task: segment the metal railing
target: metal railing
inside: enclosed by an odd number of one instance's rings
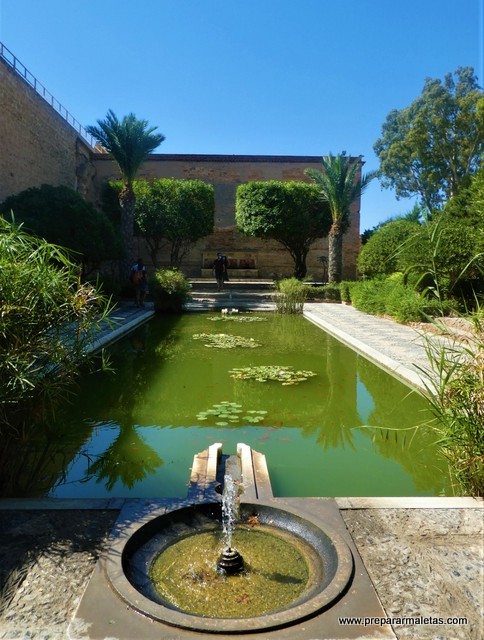
[[[104,148],[95,140],[69,111],[55,98],[16,57],[4,44],[0,42],[0,57],[52,107],[56,112],[60,114],[75,131],[97,152],[105,152]]]

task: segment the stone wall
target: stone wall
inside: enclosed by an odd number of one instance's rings
[[[215,229],[213,234],[197,242],[183,263],[183,270],[192,277],[201,276],[202,254],[221,250],[229,257],[232,252],[257,253],[259,278],[268,278],[292,275],[293,261],[285,248],[273,241],[265,241],[243,236],[235,229],[235,194],[238,186],[249,181],[272,180],[307,180],[304,171],[307,167],[321,168],[320,156],[264,156],[153,154],[142,166],[139,177],[149,180],[155,178],[200,179],[212,184],[215,190]],[[356,274],[356,260],[360,245],[359,224],[360,201],[354,203],[351,212],[351,226],[344,238],[344,253],[343,278],[354,278]],[[119,178],[116,166],[107,155],[95,154],[92,161],[95,168],[92,192],[99,195],[103,184],[106,180]],[[318,258],[328,254],[327,238],[313,244],[307,258],[308,274],[320,279],[322,274],[322,266]],[[138,252],[150,265],[149,254],[142,240],[138,241]],[[162,253],[159,266],[167,265],[168,255]]]
[[[91,177],[90,148],[77,134],[75,130],[49,104],[0,57],[0,201],[25,189],[39,186],[45,183],[56,186],[62,185],[77,189],[82,193],[86,193],[87,181]]]
[[[0,57],[0,201],[25,189],[47,183],[55,186],[62,185],[76,189],[91,202],[99,204],[101,187],[106,180],[120,177],[116,165],[108,155],[95,153],[57,111],[25,81]],[[221,250],[229,257],[231,252],[257,254],[258,277],[268,278],[292,275],[293,263],[286,249],[277,243],[242,236],[235,228],[235,195],[238,185],[249,181],[270,180],[306,180],[304,170],[309,167],[320,168],[321,157],[317,156],[261,156],[152,154],[142,167],[139,176],[147,179],[164,177],[200,179],[212,184],[215,190],[215,210],[214,233],[196,243],[182,265],[186,274],[193,277],[201,275],[202,255]],[[360,248],[359,227],[359,202],[355,202],[351,212],[351,227],[344,239],[343,277],[352,279],[356,274],[356,259]],[[327,239],[315,242],[307,258],[308,274],[321,279],[322,265],[318,258],[327,254]],[[144,243],[140,238],[137,250],[149,265],[149,253]],[[161,254],[158,267],[168,265],[168,254]]]

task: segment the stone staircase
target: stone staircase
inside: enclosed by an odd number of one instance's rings
[[[237,295],[253,293],[270,293],[274,290],[273,280],[267,279],[247,280],[249,279],[232,279],[224,284],[224,293],[236,293]],[[214,278],[191,278],[190,282],[192,289],[192,293],[196,294],[203,293],[217,293],[217,285]]]
[[[273,300],[273,280],[231,280],[225,283],[224,291],[218,292],[215,279],[190,279],[192,300],[184,306],[187,310],[196,311],[213,308],[231,308],[261,310],[273,310],[275,306]]]

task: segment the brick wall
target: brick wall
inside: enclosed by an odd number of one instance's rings
[[[253,156],[153,154],[142,166],[139,176],[148,180],[155,178],[200,179],[212,184],[215,190],[215,232],[196,243],[184,262],[183,269],[189,276],[199,276],[202,263],[202,253],[223,250],[228,256],[232,250],[256,253],[258,258],[259,277],[267,278],[292,275],[293,262],[287,251],[279,243],[246,237],[237,232],[235,225],[235,194],[238,186],[249,181],[270,180],[307,180],[303,170],[309,167],[320,169],[322,159],[318,156]],[[356,274],[356,259],[360,248],[359,223],[359,202],[354,202],[351,213],[351,226],[344,238],[343,278],[354,278]],[[116,166],[108,156],[97,154],[92,159],[95,168],[94,193],[99,194],[102,185],[106,180],[119,178]],[[322,273],[322,267],[317,257],[328,254],[327,238],[313,244],[307,258],[308,273],[319,279]],[[138,252],[150,264],[149,255],[141,239],[138,244]],[[162,253],[159,265],[166,266],[169,255]]]
[[[0,58],[0,201],[25,189],[47,183],[55,186],[62,185],[84,191],[85,180],[93,169],[90,163],[90,149],[78,136],[75,130],[30,86],[4,61]]]

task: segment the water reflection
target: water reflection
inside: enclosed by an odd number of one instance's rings
[[[96,459],[89,467],[85,480],[90,477],[95,477],[97,483],[104,482],[106,489],[110,492],[119,481],[123,486],[132,489],[136,483],[141,481],[148,476],[155,473],[156,469],[162,465],[163,461],[155,450],[146,443],[134,426],[130,425],[117,425],[119,429],[118,435],[109,447],[102,453]]]
[[[73,405],[63,417],[60,433],[71,433],[72,448],[66,447],[63,457],[39,448],[28,464],[31,469],[42,468],[35,479],[20,473],[23,495],[57,485],[57,495],[70,496],[69,484],[84,479],[83,495],[110,495],[157,495],[184,495],[193,455],[217,440],[234,452],[237,442],[245,442],[267,454],[272,476],[284,475],[285,495],[376,495],[379,488],[401,495],[438,494],[448,490],[447,465],[437,459],[432,433],[422,425],[431,416],[425,400],[301,317],[270,317],[266,323],[211,323],[202,313],[156,320],[112,347],[112,361],[117,374],[96,373],[85,377]],[[318,375],[294,387],[232,379],[228,373],[233,367],[274,364],[315,371]],[[223,400],[242,404],[242,416],[264,411],[264,420],[255,426],[244,420],[217,426],[217,418],[198,421],[197,415]],[[256,349],[210,349],[192,338],[195,333],[223,332],[254,338],[263,345]],[[17,459],[25,459],[27,449]]]

